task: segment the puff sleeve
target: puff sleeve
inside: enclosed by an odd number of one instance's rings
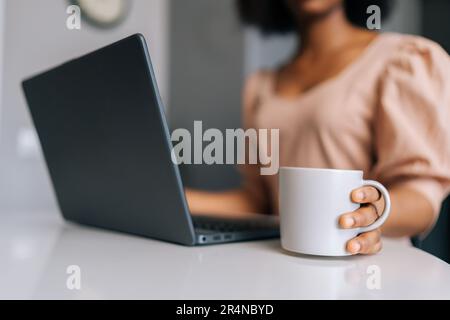
[[[431,41],[422,38],[414,37],[402,45],[386,66],[380,79],[378,104],[376,111],[376,120],[374,126],[375,142],[374,146],[376,159],[373,176],[389,187],[395,185],[403,185],[413,189],[422,194],[428,199],[433,208],[436,219],[439,213],[441,203],[449,191],[450,183],[450,59],[447,53],[438,45]]]

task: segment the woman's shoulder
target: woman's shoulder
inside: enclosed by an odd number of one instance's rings
[[[244,90],[243,95],[244,93],[244,99],[250,100],[254,100],[259,97],[260,98],[267,93],[270,88],[270,82],[275,72],[274,70],[266,69],[260,69],[248,75],[245,81]]]
[[[406,35],[390,34],[390,43],[387,43],[385,47],[387,59],[385,61],[383,72],[379,74],[379,83],[383,101],[388,104],[391,108],[407,108],[407,105],[417,108],[423,108],[427,106],[428,116],[432,115],[431,109],[435,113],[443,110],[447,113],[450,106],[450,56],[440,45],[433,41],[420,36]],[[448,114],[442,117],[448,118]],[[397,101],[395,104],[391,101]]]
[[[388,47],[392,50],[406,51],[410,50],[414,51],[416,50],[420,51],[425,50],[438,51],[436,52],[447,53],[437,42],[422,36],[409,34],[404,34],[393,32],[386,32],[379,35],[385,42],[383,45],[384,48]]]
[[[381,47],[385,54],[387,67],[412,69],[413,66],[426,64],[430,67],[438,66],[443,67],[448,73],[450,66],[450,57],[446,51],[436,42],[421,36],[395,33],[384,33],[382,35],[384,43]]]
[[[261,88],[262,84],[270,80],[273,75],[274,75],[276,71],[267,68],[263,68],[249,74],[246,79],[246,86],[254,87],[254,89]]]

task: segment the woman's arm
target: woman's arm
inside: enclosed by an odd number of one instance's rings
[[[242,217],[246,214],[255,213],[263,213],[263,209],[259,203],[252,196],[248,191],[243,188],[235,189],[227,191],[213,192],[195,190],[187,188],[185,192],[189,207],[191,212],[198,214],[224,214],[232,216],[238,216]]]
[[[425,196],[418,192],[410,188],[404,187],[399,187],[390,189],[391,202],[392,202],[390,217],[383,226],[382,229],[383,234],[394,237],[413,236],[423,233],[430,228],[434,220],[433,209],[431,204]]]

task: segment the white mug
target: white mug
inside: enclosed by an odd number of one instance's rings
[[[389,194],[386,188],[378,182],[370,180],[363,180],[363,172],[358,170],[346,170],[280,167],[279,180],[280,228],[282,247],[289,251],[305,254],[328,256],[345,256],[350,254],[346,249],[346,242],[363,232],[367,232],[379,228],[389,216],[391,204]],[[363,186],[373,186],[381,193],[385,201],[385,207],[381,216],[372,224],[368,226],[349,229],[342,229],[339,225],[339,217],[343,214],[358,209],[361,205],[351,202],[351,191]]]

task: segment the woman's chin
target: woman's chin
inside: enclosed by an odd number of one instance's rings
[[[318,17],[326,15],[332,11],[334,11],[337,7],[341,7],[343,1],[339,0],[291,0],[291,7],[296,13],[300,17],[311,18]]]

